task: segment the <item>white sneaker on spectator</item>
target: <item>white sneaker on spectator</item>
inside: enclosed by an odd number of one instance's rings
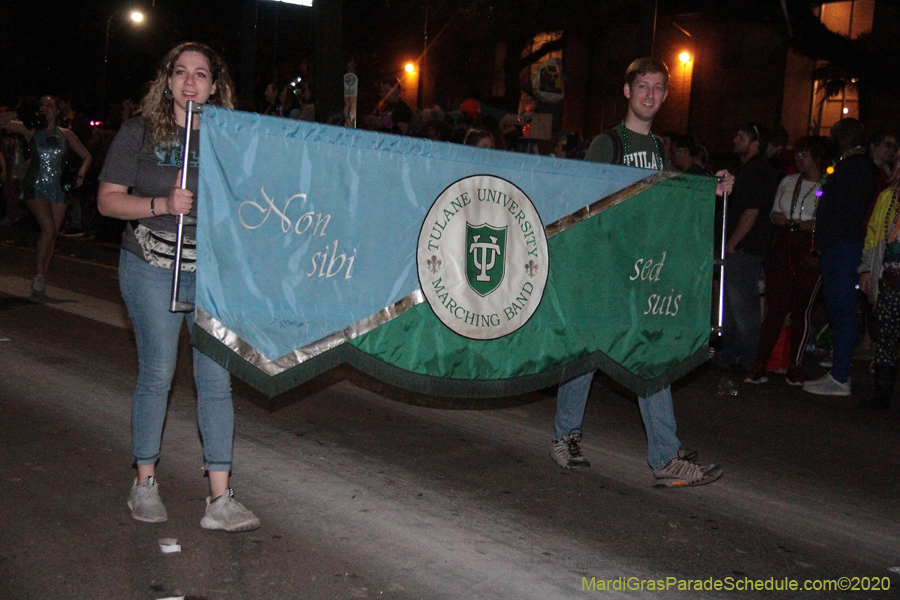
[[[831,396],[851,396],[851,381],[848,377],[847,383],[841,383],[834,379],[830,372],[821,378],[812,381],[808,381],[804,384],[802,389],[807,392],[818,395]]]

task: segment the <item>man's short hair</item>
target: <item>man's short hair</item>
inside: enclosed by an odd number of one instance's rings
[[[783,125],[779,124],[774,126],[773,126],[769,132],[769,144],[783,149],[787,147],[790,139],[789,133]]]
[[[663,73],[663,85],[667,88],[669,76],[668,68],[664,62],[654,57],[643,57],[635,60],[630,64],[626,70],[625,75],[626,83],[630,87],[639,75],[645,75],[653,73]]]
[[[849,148],[861,145],[865,142],[865,130],[863,124],[858,120],[854,118],[843,118],[834,124],[831,129],[831,137],[835,140]]]
[[[687,149],[691,157],[697,156],[698,150],[697,145],[694,141],[692,136],[688,134],[676,134],[671,137],[672,142],[671,143],[673,149],[679,148],[683,148]]]
[[[764,153],[769,141],[769,137],[768,130],[761,124],[753,122],[748,122],[743,124],[739,127],[739,131],[746,134],[751,142],[758,141],[759,143],[759,151]]]

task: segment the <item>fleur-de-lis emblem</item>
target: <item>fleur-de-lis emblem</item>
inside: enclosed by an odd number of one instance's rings
[[[534,278],[537,273],[538,269],[538,265],[531,259],[525,266],[526,273],[529,277]]]
[[[434,255],[429,259],[427,261],[427,265],[430,271],[435,275],[440,268],[442,263],[443,262]]]

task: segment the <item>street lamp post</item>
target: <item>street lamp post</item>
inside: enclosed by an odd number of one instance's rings
[[[107,89],[108,67],[108,58],[110,35],[112,21],[115,17],[124,13],[129,13],[129,18],[136,24],[143,22],[144,16],[140,11],[136,10],[127,9],[114,12],[108,18],[105,31],[105,42],[103,60],[103,73],[101,91],[101,111],[105,109]]]
[[[682,113],[683,117],[680,129],[684,130],[688,119],[689,101],[685,94],[685,90],[687,78],[687,69],[692,57],[689,52],[685,51],[679,54],[679,60],[682,65],[681,100],[680,100],[683,106]]]

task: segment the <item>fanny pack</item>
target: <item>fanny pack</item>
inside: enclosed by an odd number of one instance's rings
[[[152,230],[140,223],[134,230],[135,236],[141,248],[145,260],[151,265],[170,270],[174,268],[177,234],[170,232]],[[196,241],[184,235],[181,259],[181,272],[196,272]]]

